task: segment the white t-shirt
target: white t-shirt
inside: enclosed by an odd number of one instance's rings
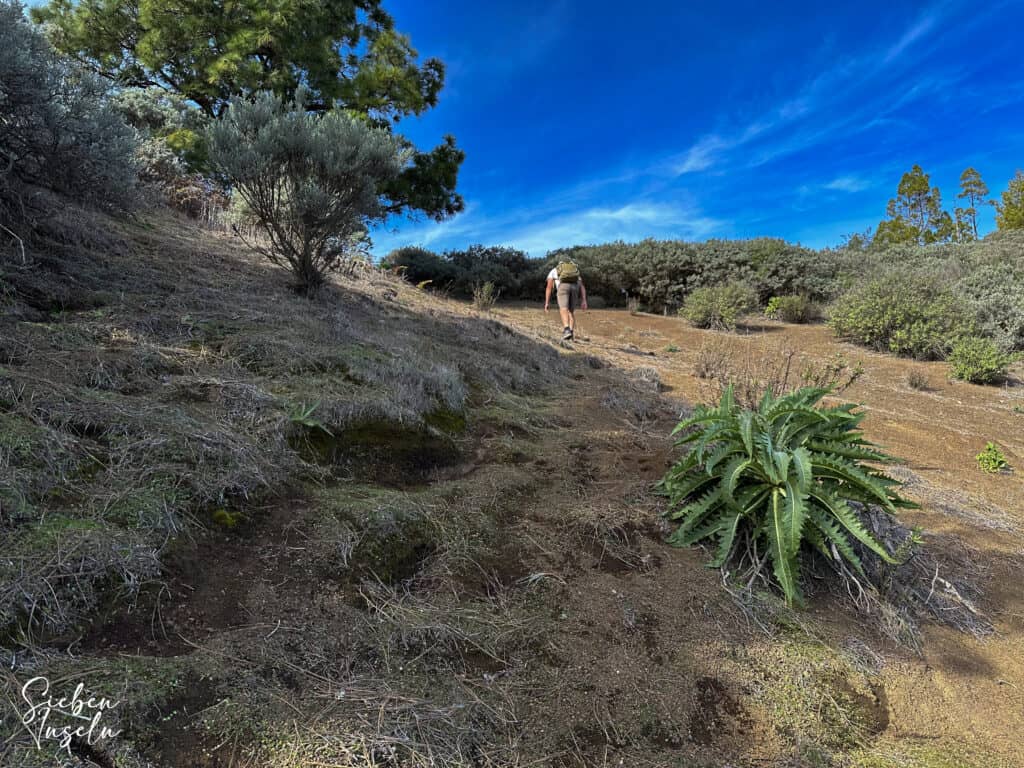
[[[554,280],[555,282],[556,291],[560,283],[557,275],[557,266],[548,273],[547,280]]]

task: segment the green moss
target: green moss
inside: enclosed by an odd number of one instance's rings
[[[916,768],[1008,768],[1015,764],[984,749],[979,749],[961,742],[947,742],[920,744],[907,743],[906,740],[877,747],[854,751],[845,756],[848,762],[853,768],[905,768],[910,765]]]
[[[450,438],[438,430],[419,425],[411,426],[381,419],[373,419],[340,429],[335,428],[329,433],[321,429],[295,429],[289,439],[289,444],[306,461],[325,466],[342,465],[366,479],[396,485],[413,485],[423,482],[430,471],[438,467],[457,463],[460,459],[459,451]]]
[[[129,528],[151,529],[159,527],[168,510],[180,509],[184,501],[181,497],[181,491],[176,488],[173,479],[158,477],[150,481],[148,485],[134,489],[122,495],[115,501],[104,509],[103,516],[104,520]]]
[[[45,440],[46,435],[44,431],[27,419],[16,414],[10,413],[0,413],[0,452],[6,453],[13,459],[15,464],[23,466],[36,466],[40,464],[41,447]]]
[[[441,431],[450,435],[456,435],[464,433],[467,425],[467,421],[465,413],[445,408],[439,408],[429,413],[424,416],[424,422],[427,426]]]
[[[235,528],[240,523],[244,521],[247,517],[240,511],[234,511],[223,508],[217,508],[212,512],[211,517],[216,524],[229,529]]]
[[[767,718],[787,741],[808,745],[812,752],[801,756],[810,764],[829,765],[829,753],[862,747],[870,737],[884,730],[888,724],[888,711],[884,690],[866,675],[853,667],[834,651],[823,645],[807,641],[778,639],[774,644],[752,657],[758,674],[759,702],[766,710]]]

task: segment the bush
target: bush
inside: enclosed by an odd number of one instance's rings
[[[507,298],[537,298],[541,296],[544,283],[541,260],[529,258],[526,253],[512,248],[473,245],[464,250],[447,252],[442,255],[414,246],[397,249],[389,254],[384,261],[391,267],[405,267],[404,273],[411,282],[417,283],[430,280],[434,286],[446,289],[454,296],[472,300],[477,286],[491,282],[495,289]]]
[[[1003,380],[1006,376],[1012,359],[1001,351],[990,339],[975,337],[968,337],[960,340],[954,344],[948,357],[953,377],[962,380],[977,384],[991,384]]]
[[[757,297],[751,288],[739,283],[730,283],[711,287],[699,288],[687,297],[679,313],[693,325],[698,328],[708,328],[722,330],[734,330],[739,319],[757,308]]]
[[[815,550],[829,559],[840,558],[863,576],[862,564],[852,544],[855,540],[886,562],[896,562],[847,503],[872,504],[893,515],[899,507],[914,507],[892,490],[900,484],[871,465],[895,461],[862,438],[858,427],[864,416],[851,405],[823,409],[819,402],[830,391],[825,388],[804,388],[779,398],[766,395],[756,410],[744,409],[734,401],[731,388],[724,393],[718,407],[699,406],[692,417],[680,423],[673,434],[682,434],[676,445],[686,447],[689,453],[668,472],[659,485],[671,502],[666,517],[680,523],[668,542],[681,547],[707,541],[717,548],[712,567],[735,564],[738,570],[746,564],[751,582],[760,572],[766,562],[758,553],[765,553],[788,604],[801,603],[800,572],[802,561]]]
[[[840,297],[831,307],[829,323],[837,336],[874,349],[924,360],[946,358],[955,339],[971,333],[975,330],[974,314],[966,303],[933,281],[909,276],[894,277],[874,280]]]
[[[976,456],[976,460],[980,468],[987,473],[993,474],[1002,472],[1010,468],[1004,452],[995,442],[987,442],[985,449]]]
[[[486,312],[490,312],[497,302],[500,292],[491,281],[475,286],[473,292],[473,305],[479,311]]]
[[[16,0],[0,0],[0,171],[0,210],[12,218],[22,211],[29,187],[42,187],[105,207],[122,209],[130,207],[136,172],[132,159],[136,143],[135,134],[115,110],[109,109],[107,84],[56,55],[42,35],[25,19],[22,4]]]
[[[139,134],[141,138],[135,156],[142,182],[158,189],[169,205],[192,218],[224,223],[229,200],[221,186],[209,177],[209,158],[206,137],[207,117],[198,109],[191,106],[181,97],[157,87],[144,88],[124,88],[112,97],[111,104]]]
[[[907,375],[906,382],[909,387],[917,391],[925,391],[929,389],[930,384],[926,371],[915,368],[910,371]]]
[[[993,339],[1003,351],[1024,351],[1024,263],[1003,261],[982,265],[960,280],[956,288],[972,305],[978,318],[980,328],[985,335]]]
[[[439,255],[424,248],[409,246],[391,251],[382,262],[387,268],[400,270],[403,276],[410,282],[414,284],[420,284],[429,281],[434,288],[443,288],[451,283],[454,277],[454,269],[451,264]]]
[[[805,296],[798,295],[774,296],[769,300],[765,313],[768,317],[782,322],[800,324],[811,322],[820,318],[820,310],[818,306]]]
[[[393,135],[337,110],[321,115],[305,112],[301,97],[292,105],[271,94],[262,94],[254,102],[234,98],[225,117],[210,127],[209,138],[211,162],[230,180],[268,237],[272,247],[260,250],[273,264],[292,271],[298,291],[310,295],[316,291],[332,268],[365,236],[368,222],[383,219],[386,213],[380,197],[381,186],[398,175],[408,157]]]

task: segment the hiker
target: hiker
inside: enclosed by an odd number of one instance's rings
[[[559,310],[563,326],[563,340],[569,341],[574,339],[575,324],[574,311],[578,308],[582,310],[587,310],[587,303],[586,292],[578,265],[571,261],[561,261],[548,274],[546,284],[544,310],[549,311],[550,300],[553,288],[556,293]]]

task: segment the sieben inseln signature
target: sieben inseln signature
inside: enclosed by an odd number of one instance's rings
[[[71,754],[72,746],[77,740],[91,746],[118,736],[122,732],[106,726],[101,722],[105,714],[117,708],[121,702],[104,697],[87,696],[84,683],[79,682],[71,695],[58,697],[51,693],[51,683],[47,677],[39,676],[27,681],[21,688],[21,696],[28,708],[22,714],[21,721],[32,737],[37,748],[42,750],[47,742],[55,742],[58,748]]]

